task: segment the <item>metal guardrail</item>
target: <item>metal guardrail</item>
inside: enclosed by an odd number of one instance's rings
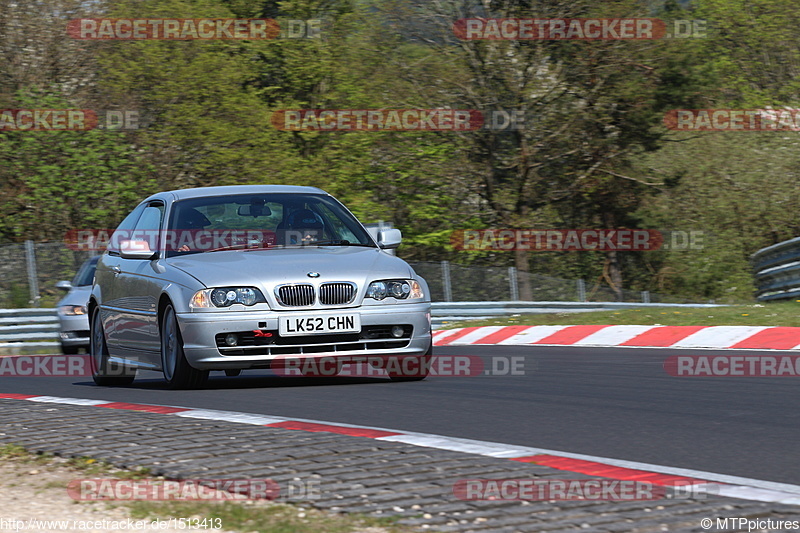
[[[759,301],[765,301],[800,298],[800,236],[759,250],[751,256],[751,261],[757,286],[756,297]]]
[[[39,348],[59,347],[59,324],[56,308],[42,308],[40,309],[0,309],[0,349]]]
[[[447,322],[526,314],[565,312],[583,312],[625,309],[636,309],[666,307],[685,308],[702,308],[725,307],[717,304],[667,304],[611,302],[538,302],[512,301],[508,302],[487,301],[483,302],[432,302],[432,321],[435,327]],[[46,348],[59,346],[59,323],[55,307],[39,309],[0,309],[0,349],[9,348]]]

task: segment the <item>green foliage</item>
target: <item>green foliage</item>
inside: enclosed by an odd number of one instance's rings
[[[698,299],[743,300],[753,291],[748,256],[758,248],[799,234],[800,224],[792,217],[800,205],[796,166],[800,148],[792,134],[677,135],[662,126],[663,113],[675,108],[796,106],[800,95],[799,6],[792,0],[697,0],[692,3],[624,0],[533,3],[503,0],[490,3],[496,16],[530,16],[534,5],[546,17],[659,16],[666,19],[708,19],[708,38],[658,41],[532,42],[460,41],[452,36],[452,21],[472,9],[466,0],[423,2],[400,0],[106,0],[93,7],[104,16],[162,18],[268,17],[324,20],[321,38],[260,41],[113,41],[80,44],[81,51],[93,54],[81,71],[81,92],[43,78],[4,79],[2,99],[6,108],[138,109],[144,126],[136,131],[0,133],[0,241],[59,240],[68,229],[114,226],[133,205],[154,191],[200,186],[261,183],[313,185],[335,194],[365,222],[391,221],[405,233],[401,255],[409,259],[524,268],[549,275],[605,283],[616,276],[623,287]],[[452,230],[492,227],[562,228],[631,227],[706,232],[706,248],[684,252],[516,254],[455,251],[449,243]],[[518,132],[283,132],[270,125],[271,113],[283,109],[441,108],[463,109],[526,109],[532,125]],[[22,35],[7,35],[0,40],[13,48]],[[664,5],[655,15],[648,5]]]
[[[106,130],[95,130],[75,132],[25,132],[11,131],[0,133],[0,211],[5,214],[0,221],[0,236],[7,241],[30,239],[41,241],[60,241],[67,230],[80,227],[113,227],[124,213],[137,203],[143,192],[155,191],[155,184],[148,175],[148,165],[128,142],[124,134]],[[68,103],[53,94],[19,95],[17,101],[20,108],[69,108]]]

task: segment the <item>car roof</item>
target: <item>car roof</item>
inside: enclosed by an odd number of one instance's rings
[[[315,187],[301,186],[275,185],[236,185],[234,186],[227,186],[205,187],[185,189],[180,189],[158,193],[151,196],[148,200],[152,198],[162,198],[166,195],[171,195],[174,202],[177,201],[192,198],[241,194],[289,193],[322,194],[329,194],[321,189]]]

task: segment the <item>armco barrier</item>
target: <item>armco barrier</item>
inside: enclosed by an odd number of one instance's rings
[[[661,307],[694,308],[723,307],[715,304],[654,304],[611,302],[492,302],[433,302],[432,307],[432,321],[435,328],[446,322],[506,316],[517,314],[529,314],[563,312],[584,312],[635,308],[639,309]],[[40,309],[0,309],[0,349],[40,348],[59,347],[59,324],[55,308],[42,308]]]
[[[59,325],[56,308],[36,308],[34,309],[0,309],[0,349],[18,350],[22,348],[54,348],[59,346]]]
[[[754,253],[751,258],[757,289],[756,296],[759,301],[779,300],[800,298],[800,237],[799,237],[764,248]]]

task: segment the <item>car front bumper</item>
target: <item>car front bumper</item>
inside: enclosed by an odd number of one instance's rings
[[[59,338],[61,344],[66,347],[88,347],[90,343],[89,332],[89,323],[87,315],[64,315],[60,313],[58,316],[60,325]]]
[[[185,356],[190,365],[201,370],[268,368],[271,360],[284,356],[322,357],[339,356],[386,355],[413,356],[426,354],[431,347],[430,302],[412,304],[391,304],[339,309],[288,311],[200,313],[181,313],[177,315],[183,339]],[[320,336],[311,335],[300,338],[294,337],[286,345],[281,338],[275,338],[272,344],[238,350],[218,348],[217,335],[259,330],[268,331],[278,331],[278,317],[287,313],[324,316],[356,312],[360,315],[362,331],[372,326],[411,325],[414,333],[403,339],[384,338],[342,342],[323,342]]]

